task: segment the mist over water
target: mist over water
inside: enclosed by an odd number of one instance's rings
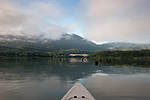
[[[149,94],[150,90],[150,85],[149,87],[150,79],[150,65],[149,61],[139,60],[113,60],[109,63],[104,60],[97,66],[95,66],[95,60],[83,60],[79,58],[61,59],[57,58],[53,59],[45,58],[45,59],[41,58],[37,59],[1,59],[0,62],[0,100],[40,100],[60,100],[67,91],[79,80],[90,92],[95,98],[97,100],[103,99],[104,100],[126,100],[124,99],[131,100],[149,100],[150,98]]]

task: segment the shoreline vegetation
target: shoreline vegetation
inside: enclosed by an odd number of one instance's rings
[[[100,55],[101,57],[101,59],[150,59],[150,49],[145,49],[147,50],[120,50],[106,51],[102,51],[92,54],[88,56],[87,57],[87,58],[94,59],[99,59]]]
[[[84,54],[84,53],[88,54],[92,54],[96,51],[87,51],[74,49],[70,49],[68,50],[63,50],[50,52],[44,51],[26,51],[20,50],[22,51],[18,50],[0,50],[0,58],[10,58],[8,57],[13,58],[17,58],[30,57],[28,58],[32,57],[30,58],[34,57],[33,58],[43,57],[58,58],[62,58],[60,57],[66,58],[64,57],[69,57],[69,54]]]
[[[99,59],[99,56],[101,56],[101,59],[150,59],[150,49],[145,49],[147,50],[121,50],[105,51],[100,51],[96,53],[92,54],[89,54],[87,57],[87,58],[92,59]],[[81,51],[76,52],[68,51],[51,52],[47,52],[33,51],[0,51],[0,59],[17,58],[30,58],[35,59],[44,57],[47,58],[65,58],[69,57],[69,54],[74,53],[74,54],[77,53],[86,53]]]

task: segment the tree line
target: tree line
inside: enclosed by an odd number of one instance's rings
[[[99,58],[100,55],[102,58],[150,58],[150,49],[146,49],[148,50],[122,50],[108,51],[101,51],[94,54],[88,56],[88,58]]]
[[[94,52],[90,51],[86,51],[80,50],[75,49],[63,50],[52,52],[37,51],[26,51],[14,49],[15,50],[0,50],[0,57],[57,57],[55,58],[60,57],[69,57],[69,54],[74,53],[89,53],[87,54],[92,53]]]

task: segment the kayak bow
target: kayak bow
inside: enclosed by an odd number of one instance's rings
[[[77,82],[64,96],[61,100],[95,100],[95,99],[83,85],[79,82]]]

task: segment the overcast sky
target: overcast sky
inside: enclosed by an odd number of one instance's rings
[[[26,36],[31,37],[37,37],[44,33],[45,38],[55,39],[59,39],[63,33],[74,33],[79,35],[85,38],[97,42],[95,43],[112,42],[120,42],[143,43],[150,43],[150,0],[0,0],[0,34],[9,34]]]

